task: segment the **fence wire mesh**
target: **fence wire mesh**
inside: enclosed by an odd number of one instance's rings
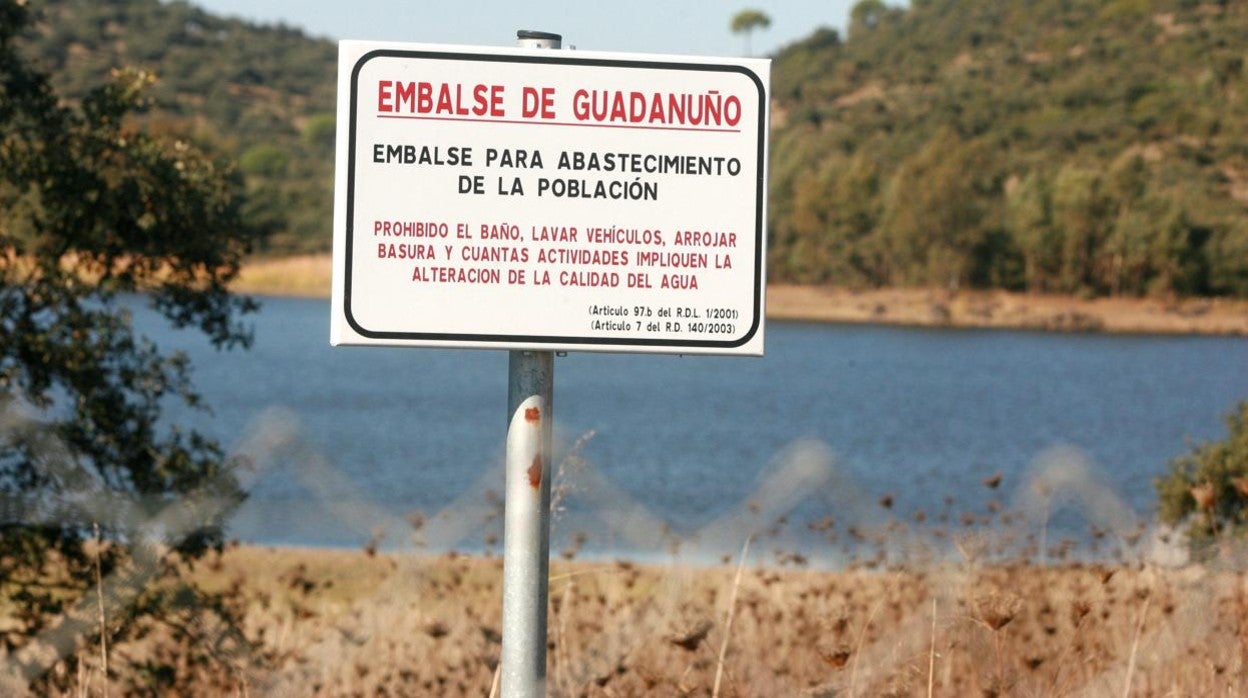
[[[975,513],[894,511],[891,496],[866,492],[825,443],[797,441],[770,459],[746,498],[728,503],[698,527],[681,526],[605,474],[590,455],[593,431],[562,439],[556,451],[553,529],[557,556],[550,583],[549,690],[554,695],[1089,695],[1235,695],[1248,687],[1248,585],[1239,570],[1243,549],[1228,537],[1218,564],[1188,565],[1179,540],[1134,511],[1097,476],[1095,465],[1074,449],[1056,449],[1040,454],[1021,482],[983,481],[995,497]],[[336,525],[359,535],[361,549],[311,552],[252,545],[233,547],[207,565],[243,594],[245,642],[234,641],[231,627],[199,629],[218,646],[217,660],[237,673],[239,692],[267,695],[344,694],[488,695],[497,666],[501,562],[495,553],[501,536],[501,464],[484,464],[475,483],[436,511],[395,513],[346,475],[307,438],[293,412],[271,410],[234,447],[235,472],[246,490],[265,477],[295,478]],[[101,634],[101,619],[123,619],[166,560],[168,547],[240,506],[207,482],[202,493],[168,502],[138,501],[111,490],[79,465],[27,405],[11,400],[0,412],[0,444],[33,443],[46,474],[72,486],[58,498],[8,491],[0,501],[3,526],[80,525],[131,531],[132,556],[32,638],[8,644],[0,658],[0,693],[18,695],[77,655],[79,694],[103,693],[125,667],[141,666],[141,646],[117,647],[111,677],[105,677],[93,647]],[[1086,525],[1086,536],[1058,539],[1052,530],[1057,516]],[[12,628],[15,606],[8,600],[4,623]]]

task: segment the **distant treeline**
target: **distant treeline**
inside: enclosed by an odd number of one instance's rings
[[[906,9],[863,0],[852,9],[848,37],[824,28],[774,56],[769,271],[772,280],[857,286],[920,285],[993,287],[1086,294],[1248,295],[1248,3],[1183,0],[913,0]],[[334,43],[290,29],[217,18],[185,3],[153,0],[33,0],[45,14],[29,48],[69,94],[79,93],[118,64],[151,69],[160,77],[149,119],[153,127],[185,133],[236,158],[247,182],[248,217],[269,232],[269,252],[327,250],[330,243],[336,54]]]
[[[857,285],[965,285],[1087,294],[1248,294],[1248,84],[1244,62],[1248,52],[1248,3],[1173,0],[913,0],[906,11],[863,0],[853,9],[847,40],[826,29],[780,52],[773,68],[774,91],[770,271],[772,279]]]

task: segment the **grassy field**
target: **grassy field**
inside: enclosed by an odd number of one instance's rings
[[[1241,572],[1134,565],[951,565],[833,572],[745,565],[739,580],[734,560],[720,567],[651,566],[622,562],[563,561],[551,566],[547,676],[552,696],[712,696],[720,672],[719,696],[1242,696],[1248,688],[1248,581]],[[378,695],[489,696],[500,651],[501,559],[488,557],[389,555],[364,551],[239,547],[198,566],[194,575],[209,588],[231,590],[243,610],[252,650],[221,659],[235,674],[238,695]],[[142,655],[118,646],[113,671],[127,671],[120,658]]]
[[[925,289],[892,289],[859,291],[832,287],[770,285],[767,294],[767,316],[774,319],[923,326],[986,327],[1076,331],[1219,334],[1248,335],[1248,301],[1221,299],[1170,300],[1121,298],[1083,299],[1068,296],[969,291],[954,293]],[[234,289],[254,294],[329,297],[332,263],[328,254],[253,260],[244,267]]]

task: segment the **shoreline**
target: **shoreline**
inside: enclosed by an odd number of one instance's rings
[[[768,284],[765,315],[772,320],[944,328],[999,329],[1138,334],[1248,336],[1248,300],[1220,298],[1194,298],[1178,300],[1147,298],[1105,298],[1083,299],[1070,295],[1017,293],[1005,291],[957,291],[917,288],[855,290],[841,287]],[[328,298],[330,294],[332,261],[328,253],[247,260],[232,288],[237,292],[260,295]]]

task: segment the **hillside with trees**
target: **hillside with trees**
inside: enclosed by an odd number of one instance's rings
[[[774,55],[769,274],[776,281],[864,287],[900,286],[977,287],[1098,295],[1248,295],[1248,87],[1244,47],[1248,45],[1248,6],[1238,2],[1185,0],[912,0],[908,9],[862,0],[853,9],[846,37],[824,28]],[[149,117],[157,128],[188,133],[236,156],[247,183],[247,217],[269,233],[265,251],[328,250],[330,237],[335,46],[295,30],[216,18],[186,3],[151,0],[31,0],[44,14],[27,44],[37,63],[59,76],[61,91],[73,97],[119,64],[147,69],[159,76]]]
[[[264,233],[261,250],[288,252],[328,249],[331,234],[333,155],[336,88],[336,47],[332,41],[310,38],[297,29],[280,26],[258,26],[238,20],[217,18],[186,2],[150,0],[30,0],[37,20],[26,41],[27,54],[37,67],[54,75],[60,94],[79,99],[119,66],[147,71],[157,78],[147,92],[146,118],[155,134],[176,133],[233,156],[246,181],[245,218]]]
[[[1248,5],[1228,2],[1116,0],[914,0],[908,10],[891,8],[876,0],[862,0],[853,9],[847,39],[825,29],[780,52],[773,67],[774,109],[770,261],[771,279],[864,286],[899,285],[970,286],[1097,295],[1248,294],[1248,90],[1244,62],[1248,36]]]

